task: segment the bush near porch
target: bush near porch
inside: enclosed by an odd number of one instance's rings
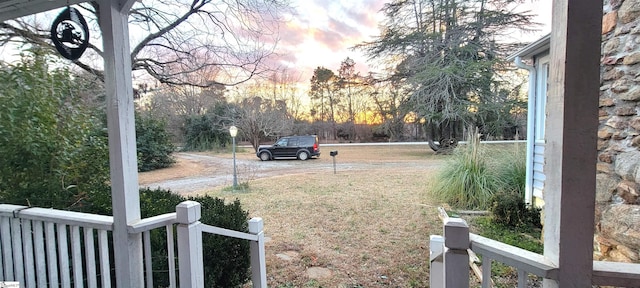
[[[5,203],[89,212],[103,208],[91,206],[111,205],[103,199],[105,195],[110,195],[108,142],[107,138],[103,88],[92,79],[57,67],[61,64],[48,52],[35,49],[23,54],[19,63],[0,66],[0,82],[4,84],[0,96],[0,170],[0,199]],[[140,169],[145,171],[166,167],[174,163],[170,155],[174,149],[165,130],[165,122],[136,114],[137,149]]]
[[[142,219],[166,213],[175,212],[175,207],[181,202],[189,200],[199,202],[202,206],[200,222],[210,225],[237,231],[248,232],[248,212],[243,210],[238,199],[225,203],[223,199],[206,196],[185,197],[163,189],[142,189],[140,193],[140,200]],[[251,276],[249,268],[250,264],[249,242],[239,239],[203,233],[203,254],[205,287],[238,287],[247,282]],[[157,229],[151,232],[153,264],[157,269],[154,273],[154,285],[161,287],[168,287],[168,273],[163,267],[167,267],[166,232],[162,229]]]

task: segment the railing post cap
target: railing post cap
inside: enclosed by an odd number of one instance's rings
[[[176,207],[176,217],[178,222],[185,224],[192,223],[198,221],[201,217],[201,204],[195,201],[186,201],[179,203]]]
[[[445,226],[460,227],[468,227],[468,226],[465,220],[461,218],[452,218],[450,217],[444,220],[444,222]]]
[[[449,218],[445,220],[444,231],[444,237],[445,247],[452,249],[456,249],[465,250],[469,248],[469,229],[467,223],[463,219],[459,218]]]
[[[250,219],[248,223],[249,225],[249,232],[253,234],[256,234],[262,231],[264,226],[263,219],[259,217],[255,217],[251,219]]]

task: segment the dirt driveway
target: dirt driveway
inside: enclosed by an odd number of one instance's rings
[[[189,153],[175,153],[174,156],[177,162],[173,167],[139,174],[140,188],[148,187],[153,189],[158,188],[167,189],[180,194],[187,194],[203,192],[221,186],[231,186],[233,179],[233,159],[231,155],[221,154]],[[305,173],[327,169],[326,165],[320,165],[321,159],[310,159],[306,161],[290,160],[268,161],[264,162],[255,157],[251,159],[247,153],[237,154],[236,164],[239,183],[256,179],[288,174]]]
[[[353,147],[334,147],[324,149],[321,157],[302,161],[293,159],[289,160],[260,161],[250,149],[236,153],[236,160],[238,183],[259,179],[286,175],[325,172],[334,172],[333,160],[328,151],[340,149],[336,161],[336,173],[347,170],[388,169],[394,167],[430,168],[439,165],[439,161],[419,161],[398,157],[397,150],[404,147],[390,147],[386,149],[380,149],[376,155],[362,155],[354,152],[363,148]],[[204,192],[222,186],[231,186],[233,179],[233,159],[230,153],[219,154],[207,153],[187,153],[182,152],[173,154],[177,162],[173,167],[153,171],[140,173],[139,178],[140,188],[162,188],[184,195]]]

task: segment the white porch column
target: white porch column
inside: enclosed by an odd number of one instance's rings
[[[128,234],[126,225],[140,220],[140,213],[134,113],[130,50],[128,28],[128,11],[135,1],[131,0],[101,0],[99,16],[103,39],[105,77],[109,139],[110,164],[114,226],[113,236],[115,249],[115,257],[116,281],[117,287],[143,287],[143,264],[141,234]]]
[[[559,267],[558,280],[544,280],[544,287],[591,287],[594,222],[596,159],[597,159],[596,142],[598,119],[599,76],[602,6],[602,0],[554,0],[553,5],[553,13],[551,43],[550,86],[547,107],[545,168],[547,177],[545,184],[545,194],[544,256]]]

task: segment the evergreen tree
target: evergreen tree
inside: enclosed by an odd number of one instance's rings
[[[454,144],[461,135],[463,125],[486,126],[482,121],[489,118],[478,117],[477,112],[484,109],[484,105],[490,103],[498,93],[501,82],[497,74],[503,67],[502,60],[507,53],[513,51],[513,46],[500,42],[507,38],[505,33],[512,33],[516,30],[528,30],[532,28],[531,14],[512,12],[518,1],[508,0],[394,0],[384,5],[382,10],[387,17],[382,26],[382,33],[374,41],[361,44],[357,47],[364,50],[371,59],[393,59],[393,67],[390,78],[396,81],[405,80],[412,88],[412,92],[405,102],[419,117],[425,119],[431,140],[438,140],[440,146]],[[434,150],[441,148],[432,143]]]

